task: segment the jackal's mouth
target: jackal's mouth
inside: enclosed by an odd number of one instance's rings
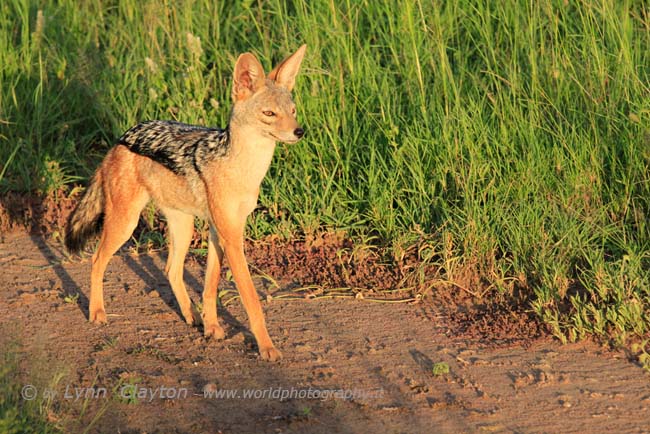
[[[293,144],[297,143],[300,139],[301,138],[289,139],[281,138],[274,134],[270,132],[268,134],[276,140],[287,144]]]

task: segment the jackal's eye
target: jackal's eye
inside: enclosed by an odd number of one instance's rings
[[[294,106],[291,111],[291,114],[294,115],[296,114],[296,109]]]
[[[275,116],[275,113],[273,111],[267,110],[262,112],[266,116],[271,117]]]

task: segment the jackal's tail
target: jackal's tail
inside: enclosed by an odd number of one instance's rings
[[[104,216],[104,194],[102,186],[102,178],[100,169],[95,175],[81,200],[69,218],[66,228],[65,237],[65,246],[68,251],[73,254],[81,252],[88,241],[99,233],[102,227]]]

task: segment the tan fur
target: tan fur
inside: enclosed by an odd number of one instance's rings
[[[103,276],[110,258],[131,235],[146,204],[152,200],[165,216],[169,225],[170,251],[165,271],[187,324],[204,323],[204,335],[222,339],[225,333],[218,322],[216,306],[217,288],[224,251],[227,257],[262,358],[273,361],[282,358],[268,334],[259,298],[250,275],[244,253],[244,231],[247,217],[256,206],[260,185],[269,167],[277,141],[294,143],[303,135],[295,117],[295,109],[290,92],[305,52],[304,45],[298,51],[284,61],[273,73],[272,77],[266,77],[258,60],[250,53],[241,54],[235,66],[232,93],[234,104],[229,126],[231,148],[225,157],[211,161],[196,175],[178,175],[149,158],[130,151],[126,146],[118,145],[108,153],[96,175],[96,179],[103,192],[104,225],[98,249],[92,258],[89,321],[99,323],[107,322],[103,299]],[[194,216],[209,219],[211,224],[208,248],[207,271],[203,295],[203,313],[201,318],[190,301],[183,280],[183,264],[192,236]]]

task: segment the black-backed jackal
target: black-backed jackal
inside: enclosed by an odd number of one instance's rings
[[[189,325],[203,323],[205,336],[223,338],[224,332],[217,319],[217,289],[224,250],[228,260],[262,358],[273,361],[281,358],[281,354],[274,346],[268,333],[260,302],[244,257],[244,232],[247,217],[256,206],[260,185],[269,167],[277,142],[295,143],[303,136],[304,131],[296,121],[296,111],[291,92],[306,49],[304,44],[266,76],[257,58],[249,53],[242,54],[236,62],[233,75],[232,96],[234,102],[228,126],[222,130],[167,121],[144,122],[129,129],[108,153],[68,223],[65,238],[66,248],[73,253],[81,251],[89,239],[101,231],[99,246],[92,259],[89,321],[96,323],[106,323],[103,295],[103,277],[110,258],[129,239],[137,224],[142,209],[151,199],[167,219],[169,237],[169,254],[165,269],[182,314]],[[210,220],[206,277],[203,293],[203,313],[199,316],[188,295],[183,280],[184,260],[192,238],[194,216]]]

